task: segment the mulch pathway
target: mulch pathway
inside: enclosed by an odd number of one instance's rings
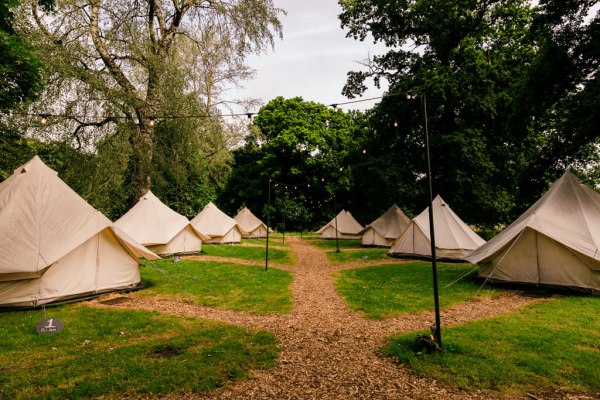
[[[434,312],[426,312],[394,318],[368,320],[349,310],[335,289],[333,271],[347,269],[345,265],[331,266],[324,253],[297,238],[290,237],[289,242],[297,258],[297,264],[291,270],[294,278],[292,286],[294,305],[291,313],[284,315],[257,315],[198,306],[184,302],[139,296],[134,293],[127,295],[128,301],[106,306],[96,300],[96,305],[101,307],[139,308],[189,317],[200,317],[273,332],[278,337],[280,353],[278,365],[272,369],[256,371],[249,378],[203,394],[174,394],[163,397],[169,399],[303,399],[337,400],[346,399],[479,399],[502,398],[494,392],[465,391],[434,380],[416,377],[404,366],[394,363],[392,359],[378,355],[378,349],[382,347],[385,338],[395,333],[427,329],[434,321]],[[542,299],[528,297],[516,292],[507,292],[502,296],[494,299],[482,298],[444,310],[441,317],[443,326],[458,324],[477,319],[488,318],[512,311]],[[532,398],[523,393],[519,398]]]

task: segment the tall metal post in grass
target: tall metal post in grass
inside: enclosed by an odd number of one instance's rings
[[[336,237],[335,235],[336,243],[336,253],[338,253],[340,252],[339,248],[338,237],[338,233],[337,214],[337,210],[336,197],[335,192],[333,196],[334,202],[334,212],[335,218],[334,216],[335,224],[335,231]]]
[[[433,213],[433,196],[431,172],[430,152],[428,126],[427,109],[426,95],[427,93],[427,85],[423,89],[421,99],[424,118],[425,141],[426,147],[428,191],[429,199],[429,221],[432,264],[432,268],[434,292],[435,314],[436,323],[435,338],[441,349],[442,345],[441,326],[438,285],[436,257],[435,237]]]
[[[269,178],[268,183],[268,196],[267,217],[267,226],[266,241],[266,245],[265,266],[265,271],[269,270],[268,269],[268,265],[269,245],[269,240],[270,218],[270,214],[271,192],[271,178]]]

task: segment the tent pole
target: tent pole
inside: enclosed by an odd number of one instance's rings
[[[427,92],[427,86],[425,86],[422,95],[422,103],[424,118],[425,138],[427,158],[427,174],[428,184],[429,206],[429,221],[431,244],[432,268],[434,292],[435,314],[436,323],[434,332],[436,341],[441,349],[442,345],[441,328],[440,313],[437,270],[435,240],[435,236],[433,214],[433,196],[431,172],[430,150],[429,141],[426,94]]]
[[[267,226],[266,241],[266,245],[265,266],[265,271],[269,270],[268,269],[268,264],[269,242],[269,236],[270,218],[270,214],[271,192],[271,180],[269,177],[268,184],[268,198],[267,219]]]
[[[334,206],[335,224],[336,242],[336,252],[338,253],[340,252],[339,248],[338,237],[338,231],[337,216],[337,212],[336,197],[334,193]]]

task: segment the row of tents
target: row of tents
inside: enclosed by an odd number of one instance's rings
[[[131,209],[115,222],[116,225],[149,249],[160,255],[187,254],[198,253],[201,249],[202,242],[215,244],[222,243],[239,243],[242,237],[247,238],[258,238],[266,236],[267,228],[265,224],[244,207],[235,218],[231,218],[219,209],[210,201],[199,214],[190,221],[184,216],[171,209],[149,190]]]
[[[141,257],[152,261],[162,255],[198,252],[203,242],[214,243],[239,242],[242,236],[261,237],[266,235],[267,227],[247,209],[242,210],[234,220],[222,212],[211,202],[191,221],[169,208],[149,191],[130,211],[114,224],[71,189],[36,156],[0,184],[0,270],[0,307],[31,306],[93,294],[135,287],[140,281],[139,266]],[[566,172],[541,199],[502,232],[486,243],[463,222],[438,195],[433,202],[437,254],[441,259],[466,261],[479,264],[480,276],[493,281],[575,288],[593,292],[600,292],[600,194],[583,184],[571,172]],[[397,206],[392,206],[385,214],[364,228],[345,210],[318,231],[325,238],[361,238],[365,245],[390,246],[390,255],[401,257],[412,256],[431,257],[428,208],[411,221]]]
[[[439,195],[432,201],[436,254],[439,259],[450,261],[465,261],[479,265],[479,276],[493,282],[497,282],[577,289],[596,294],[600,293],[600,194],[583,183],[568,170],[543,196],[515,221],[487,243],[459,218]],[[388,255],[395,257],[431,258],[429,215],[428,207],[411,221],[395,204],[380,217],[364,228],[345,209],[319,231],[322,238],[335,238],[337,225],[337,238],[362,239],[363,245],[391,247]]]
[[[234,220],[210,203],[191,221],[169,208],[150,192],[146,193],[132,209],[114,223],[90,205],[58,177],[57,173],[43,163],[36,155],[32,160],[15,170],[13,174],[0,184],[0,286],[0,307],[30,307],[111,291],[133,288],[140,283],[139,259],[156,260],[162,255],[200,252],[202,242],[213,243],[239,242],[241,236],[258,237],[266,234],[266,226],[247,209],[243,209]]]
[[[364,227],[354,219],[350,212],[343,210],[333,219],[319,230],[320,237],[326,239],[361,239],[364,246],[390,247],[389,255],[395,257],[408,257],[431,258],[431,250],[429,216],[429,208],[427,208],[411,221],[397,205],[393,205],[385,213],[368,225]],[[439,259],[451,261],[461,261],[464,256],[486,242],[456,215],[444,200],[438,195],[432,202],[433,217],[435,224],[436,253]]]

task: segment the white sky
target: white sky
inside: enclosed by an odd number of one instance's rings
[[[361,42],[345,37],[345,31],[341,29],[338,17],[341,9],[336,0],[274,0],[276,7],[286,10],[288,16],[281,16],[283,28],[283,40],[276,41],[274,50],[260,56],[251,56],[248,60],[248,65],[256,71],[255,79],[241,83],[245,88],[231,91],[232,97],[248,97],[261,99],[264,104],[278,96],[288,98],[299,96],[305,100],[326,104],[336,104],[351,100],[341,94],[348,71],[366,69],[357,63],[368,58],[370,54],[381,54],[386,50],[381,44],[375,45],[370,41]],[[379,100],[341,106],[344,110],[355,109],[364,110],[373,107]],[[383,95],[383,90],[372,87],[361,98],[377,97]],[[259,110],[247,110],[254,113]]]

